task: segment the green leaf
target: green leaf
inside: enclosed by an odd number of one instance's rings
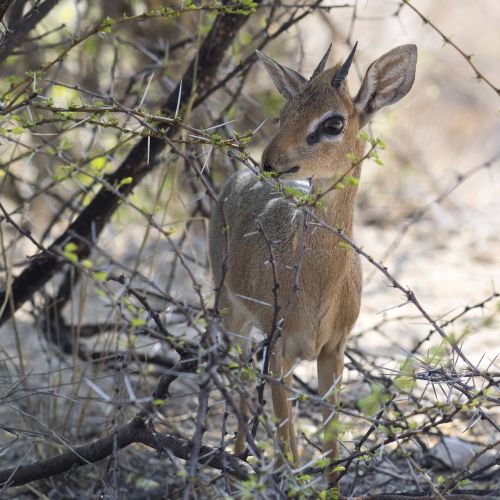
[[[412,388],[414,384],[414,380],[413,377],[407,376],[399,376],[394,379],[394,384],[398,389],[402,391],[407,392],[411,391]]]
[[[75,264],[79,263],[78,262],[78,255],[70,253],[64,253],[66,259]]]
[[[361,139],[367,142],[370,142],[371,139],[369,135],[366,131],[361,131],[359,134],[360,139]]]
[[[93,267],[93,263],[91,259],[83,259],[81,263],[83,267],[85,267],[87,269],[91,269]]]
[[[321,468],[325,468],[331,463],[331,459],[325,457],[325,458],[318,459],[315,463],[315,467]]]
[[[372,383],[371,386],[371,394],[364,396],[357,401],[358,406],[363,413],[367,415],[373,415],[377,413],[382,405],[389,399],[390,395],[386,393],[382,384],[378,383]]]
[[[64,252],[74,252],[79,249],[75,242],[70,242],[66,244],[64,248]]]
[[[112,31],[112,27],[115,23],[116,25],[116,21],[108,16],[103,22],[102,25],[101,32],[107,33],[111,33]]]
[[[64,165],[57,167],[52,175],[53,180],[57,182],[64,180],[66,178],[71,175],[75,168],[75,166],[70,164],[71,165]]]
[[[349,161],[353,164],[355,164],[359,162],[360,161],[360,157],[352,153],[347,153],[346,156]]]
[[[245,46],[246,46],[251,44],[253,40],[253,36],[248,32],[240,32],[239,38],[242,45]]]
[[[339,247],[346,250],[352,250],[352,247],[348,242],[344,241],[340,241],[338,244]]]
[[[98,271],[100,272],[96,272],[92,273],[92,276],[94,280],[98,282],[102,282],[106,281],[108,275],[107,272],[103,271]]]
[[[107,162],[107,158],[104,156],[99,156],[95,158],[90,162],[90,166],[94,173],[98,173],[102,171],[102,169],[106,166]]]
[[[77,253],[78,247],[74,242],[69,242],[64,246],[63,253],[66,259],[75,264],[78,263],[79,258]]]
[[[121,187],[125,185],[131,184],[133,182],[133,178],[131,177],[128,177],[124,178],[119,182],[118,187]]]

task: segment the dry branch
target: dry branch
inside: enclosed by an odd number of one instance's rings
[[[0,43],[0,62],[2,62],[9,56],[13,49],[22,44],[31,30],[35,28],[39,22],[47,16],[51,10],[55,7],[59,0],[46,0],[46,1],[35,6],[14,26],[9,28],[9,29]],[[2,18],[6,10],[11,2],[5,1],[0,4],[0,19]]]
[[[0,3],[0,20],[2,20],[5,14],[5,13],[9,7],[13,2],[13,0],[1,0]]]
[[[136,417],[129,423],[118,429],[112,434],[87,445],[77,447],[72,450],[50,458],[27,465],[22,465],[0,471],[0,488],[18,486],[66,472],[76,467],[97,462],[112,455],[116,451],[135,443],[143,444],[160,452],[167,449],[180,459],[189,460],[192,446],[190,442],[168,435],[152,431],[147,425],[144,419]],[[216,469],[225,471],[240,479],[247,479],[253,468],[233,454],[205,446],[200,447],[198,462]]]
[[[448,44],[456,50],[465,60],[472,69],[478,81],[483,81],[500,97],[500,88],[496,87],[491,80],[486,77],[477,67],[472,61],[473,55],[467,53],[454,42],[435,24],[415,7],[410,0],[402,0],[402,3],[406,5],[418,15],[424,23],[432,27],[441,37],[444,43]]]
[[[167,449],[180,459],[190,460],[193,450],[193,443],[188,441],[164,434],[155,431],[151,420],[159,401],[163,402],[168,398],[170,386],[181,373],[196,371],[197,365],[197,358],[189,358],[189,354],[182,350],[181,359],[176,366],[160,377],[151,399],[135,416],[129,423],[119,428],[109,435],[92,443],[71,449],[67,452],[29,465],[21,465],[0,471],[0,488],[19,486],[40,479],[63,473],[73,468],[97,462],[134,443],[140,443],[156,450],[161,453]],[[229,473],[240,479],[247,479],[252,472],[252,468],[245,462],[236,456],[221,449],[217,449],[198,445],[198,451],[197,462]]]

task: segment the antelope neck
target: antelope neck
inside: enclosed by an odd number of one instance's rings
[[[337,229],[341,229],[351,236],[352,230],[354,206],[357,187],[349,185],[347,185],[342,189],[333,189],[325,194],[324,198],[326,205],[324,209],[320,208],[315,209],[315,213],[327,224],[332,227]],[[329,190],[335,183],[335,178],[331,179],[316,179],[313,183],[313,191],[317,193],[319,189],[324,192]]]

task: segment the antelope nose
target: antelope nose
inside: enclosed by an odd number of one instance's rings
[[[264,163],[263,167],[263,171],[266,172],[271,172],[273,169],[270,163]]]

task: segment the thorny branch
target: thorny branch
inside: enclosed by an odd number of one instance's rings
[[[329,231],[362,256],[418,313],[387,317],[351,335],[344,406],[339,409],[349,426],[343,458],[332,464],[320,457],[321,406],[327,405],[303,375],[295,373],[295,384],[287,388],[304,431],[304,461],[296,468],[285,460],[279,471],[272,467],[280,452],[273,415],[263,389],[269,382],[284,383],[269,374],[269,354],[295,295],[282,300],[276,268],[275,242],[265,234],[273,277],[274,319],[266,341],[253,340],[249,359],[236,355],[230,344],[240,332],[225,332],[221,325],[226,313],[219,305],[228,263],[227,237],[221,279],[211,291],[206,283],[207,264],[202,242],[210,203],[224,214],[224,201],[217,198],[216,187],[235,166],[232,160],[242,161],[258,175],[258,164],[245,154],[245,144],[260,131],[254,105],[263,95],[249,91],[254,48],[262,48],[287,33],[292,39],[298,22],[321,9],[352,8],[350,38],[361,13],[356,3],[328,5],[317,2],[296,4],[266,3],[257,13],[255,26],[243,16],[227,13],[208,26],[183,26],[179,37],[163,45],[152,42],[168,35],[155,36],[153,21],[206,16],[224,8],[186,2],[178,12],[153,12],[119,17],[109,9],[103,15],[113,16],[56,43],[37,44],[59,29],[38,31],[29,41],[40,51],[53,49],[46,61],[43,74],[33,72],[11,80],[2,97],[6,122],[1,133],[12,153],[2,159],[2,224],[0,248],[7,285],[0,304],[5,309],[1,321],[11,318],[16,349],[3,352],[0,367],[10,365],[17,375],[0,397],[1,410],[18,411],[31,425],[14,424],[14,417],[0,427],[11,440],[0,452],[8,458],[18,444],[36,435],[42,458],[28,466],[20,453],[0,475],[4,488],[71,471],[63,476],[66,488],[77,484],[77,467],[111,457],[109,469],[93,483],[95,496],[121,483],[126,487],[127,446],[139,443],[166,455],[159,472],[174,497],[227,495],[228,490],[263,498],[326,497],[321,474],[332,467],[342,467],[342,490],[352,498],[361,493],[392,490],[393,483],[420,498],[441,497],[458,492],[496,495],[498,438],[485,437],[499,431],[497,421],[499,375],[495,356],[474,363],[454,329],[496,325],[498,292],[440,318],[422,305],[424,300],[362,247],[357,245],[338,228],[325,224],[315,206],[327,193],[297,199],[284,192],[304,216],[300,255],[293,271],[298,284],[306,231]],[[33,372],[14,310],[29,300],[32,317],[46,316],[41,328],[54,328],[53,335],[45,335],[51,347],[67,354],[59,366]],[[109,87],[91,78],[70,80],[70,56],[95,39],[101,56],[111,37],[114,44]],[[424,462],[434,456],[434,445],[462,432],[475,444],[461,442],[469,458],[445,478]],[[425,319],[426,333],[394,359],[366,348],[371,335],[381,334],[398,343],[390,330],[406,331],[406,325]],[[113,418],[131,407],[135,411],[112,430],[74,434],[69,428],[88,428],[93,409],[100,404],[112,409]],[[114,230],[123,216],[131,225],[136,217],[145,228],[144,241],[127,241],[124,249],[109,249],[111,240],[121,241]],[[50,223],[32,231],[23,205],[42,199],[54,208]],[[42,182],[11,167],[19,163],[31,169],[39,161],[68,168],[64,175]],[[60,421],[53,415],[55,432],[36,411],[47,401],[55,407],[66,385],[73,391],[64,402],[70,408]],[[82,319],[89,288],[102,298],[109,313],[89,324]],[[439,204],[478,172],[493,164],[494,158],[466,171],[432,201]],[[120,86],[129,69],[120,65],[122,47],[142,53],[146,61]],[[410,3],[402,0],[465,58],[478,77],[499,93],[466,54]],[[238,135],[233,129],[233,108],[245,104],[252,132]],[[234,443],[236,422],[242,427],[249,447],[241,458],[227,450]],[[66,106],[47,99],[54,86],[79,97]],[[369,157],[376,147],[373,143],[369,151],[333,184],[328,192],[340,189],[360,161]],[[122,372],[124,400],[106,393],[106,377],[111,374],[119,391]],[[430,205],[423,206],[400,230],[398,243],[410,225],[417,225]],[[41,253],[23,260],[19,248],[28,243]],[[180,84],[178,54],[191,62]],[[79,149],[67,145],[64,140],[79,132],[82,137]],[[117,165],[115,172],[97,166],[102,158]],[[13,283],[14,296],[9,298],[12,269],[23,269]],[[69,450],[54,457],[53,438]],[[251,420],[240,411],[239,398],[247,400]],[[216,155],[230,148],[231,152],[222,168]],[[144,208],[141,197],[155,200],[152,211]],[[236,6],[250,14],[255,7],[243,1]],[[72,418],[78,403],[83,409],[76,426]],[[139,468],[137,475],[155,478],[155,472]],[[132,30],[119,37],[108,36],[115,29]],[[233,57],[221,64],[232,41]],[[176,191],[185,195],[180,203],[171,202]],[[53,381],[71,371],[70,382]],[[168,150],[164,170],[159,159],[164,150]],[[138,138],[124,159],[119,154]],[[57,344],[55,338],[64,333],[67,344]],[[93,390],[82,397],[80,383]],[[168,268],[167,287],[160,269]],[[180,176],[171,166],[182,162]],[[111,474],[117,480],[112,487],[106,482]],[[176,394],[171,387],[175,380],[181,389]],[[26,56],[29,51],[15,51],[16,57]],[[166,208],[156,213],[160,199]],[[72,442],[92,443],[74,448]],[[57,302],[57,315],[48,311]],[[61,283],[58,272],[68,270]],[[155,379],[156,390],[146,388]],[[436,332],[443,340],[436,347]],[[70,196],[64,188],[72,182]]]
[[[113,193],[103,187],[91,202],[68,228],[52,243],[47,252],[43,252],[34,259],[30,267],[14,280],[10,290],[0,294],[0,303],[10,300],[11,307],[5,309],[0,319],[0,325],[6,321],[15,310],[27,300],[61,268],[64,261],[53,256],[69,243],[76,244],[79,258],[85,258],[89,253],[89,247],[76,240],[75,235],[87,239],[96,239],[111,216],[118,207],[119,198]],[[210,84],[229,44],[246,20],[245,16],[230,14],[218,17],[196,56],[187,69],[181,81],[163,106],[164,112],[174,112],[178,105],[187,103],[194,88],[195,67],[198,78],[196,82],[197,93],[201,91]],[[103,180],[113,186],[120,186],[121,180],[131,178],[132,182],[123,184],[118,188],[119,192],[125,195],[129,194],[145,175],[153,170],[154,161],[167,144],[163,141],[155,138],[145,138],[136,144],[118,169],[112,174],[106,176]],[[175,134],[176,128],[171,127],[169,135]]]
[[[472,61],[472,55],[468,54],[455,43],[450,37],[446,35],[427,17],[420,12],[413,4],[410,0],[402,0],[402,4],[406,5],[420,17],[424,23],[432,27],[441,37],[444,43],[449,45],[455,49],[465,60],[474,72],[476,77],[479,81],[483,81],[500,97],[500,88],[498,88],[487,78],[478,69]]]

